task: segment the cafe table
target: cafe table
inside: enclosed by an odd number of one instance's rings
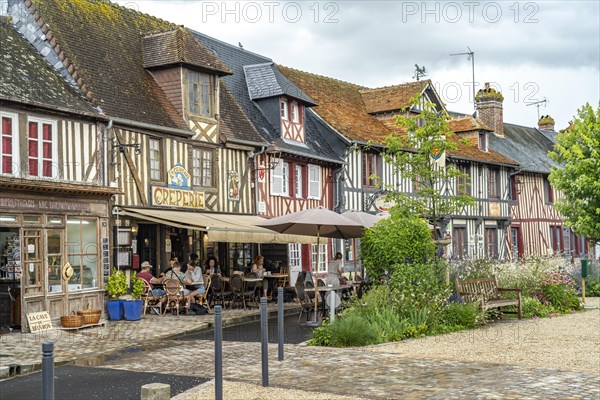
[[[347,285],[330,285],[320,286],[317,288],[320,293],[325,293],[337,292],[343,290],[352,288],[352,283]],[[335,316],[335,307],[330,307],[330,322],[333,323]],[[326,295],[323,295],[322,308],[322,315],[325,316],[325,299]],[[316,288],[304,288],[305,292],[314,292]]]

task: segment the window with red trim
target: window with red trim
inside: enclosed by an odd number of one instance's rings
[[[369,187],[376,187],[378,179],[377,178],[378,174],[379,156],[376,152],[370,151],[363,151],[363,185]]]
[[[1,115],[0,140],[0,174],[15,174],[17,170],[19,150],[18,144],[17,119],[16,115],[6,114],[2,113]]]
[[[57,155],[57,140],[54,126],[50,121],[34,120],[30,119],[28,125],[28,158],[29,176],[56,178],[54,163],[56,163]]]

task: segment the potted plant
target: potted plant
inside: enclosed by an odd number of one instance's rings
[[[141,279],[137,279],[135,271],[132,276],[132,300],[125,301],[123,304],[124,311],[124,315],[126,320],[133,321],[140,320],[142,312],[143,305],[143,301],[141,300],[141,296],[144,290],[144,283]]]
[[[124,271],[113,269],[112,272],[107,281],[106,290],[111,299],[107,303],[107,307],[110,320],[119,320],[123,319],[123,301],[118,298],[127,292],[127,280]]]

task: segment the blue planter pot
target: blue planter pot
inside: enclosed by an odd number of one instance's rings
[[[120,300],[111,300],[106,302],[110,321],[111,320],[122,320],[124,315],[123,307],[122,303],[124,302]]]
[[[143,301],[139,300],[132,300],[130,301],[124,301],[123,304],[125,319],[129,321],[136,321],[141,319],[142,309],[143,305]]]

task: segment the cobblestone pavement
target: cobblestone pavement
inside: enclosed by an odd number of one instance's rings
[[[83,329],[76,332],[70,331],[54,330],[36,334],[28,333],[15,333],[0,335],[0,367],[12,365],[21,365],[22,374],[38,367],[41,363],[41,346],[44,341],[49,340],[55,342],[55,363],[62,363],[84,358],[98,356],[111,352],[141,345],[157,343],[159,339],[182,335],[205,328],[214,323],[214,316],[211,311],[211,315],[197,316],[147,315],[139,321],[110,321],[103,327]],[[259,310],[255,309],[250,310],[236,309],[223,311],[223,325],[226,326],[243,322],[253,318],[260,318]],[[285,312],[293,312],[298,307],[293,303],[284,303]],[[271,315],[276,314],[276,304],[268,304]]]
[[[272,386],[299,389],[365,398],[395,398],[408,399],[417,398],[440,399],[468,398],[477,399],[515,399],[519,398],[542,399],[555,398],[600,399],[600,378],[598,374],[480,363],[473,363],[439,360],[406,358],[397,354],[368,352],[351,349],[318,348],[299,345],[286,345],[286,359],[282,362],[277,361],[277,345],[270,345],[269,350],[270,382]],[[140,371],[170,373],[177,371],[181,374],[213,378],[214,374],[214,343],[210,341],[167,341],[164,348],[156,351],[141,352],[126,358],[104,362],[102,367]],[[223,371],[224,379],[250,382],[261,385],[260,343],[228,342],[223,349],[224,364]]]

